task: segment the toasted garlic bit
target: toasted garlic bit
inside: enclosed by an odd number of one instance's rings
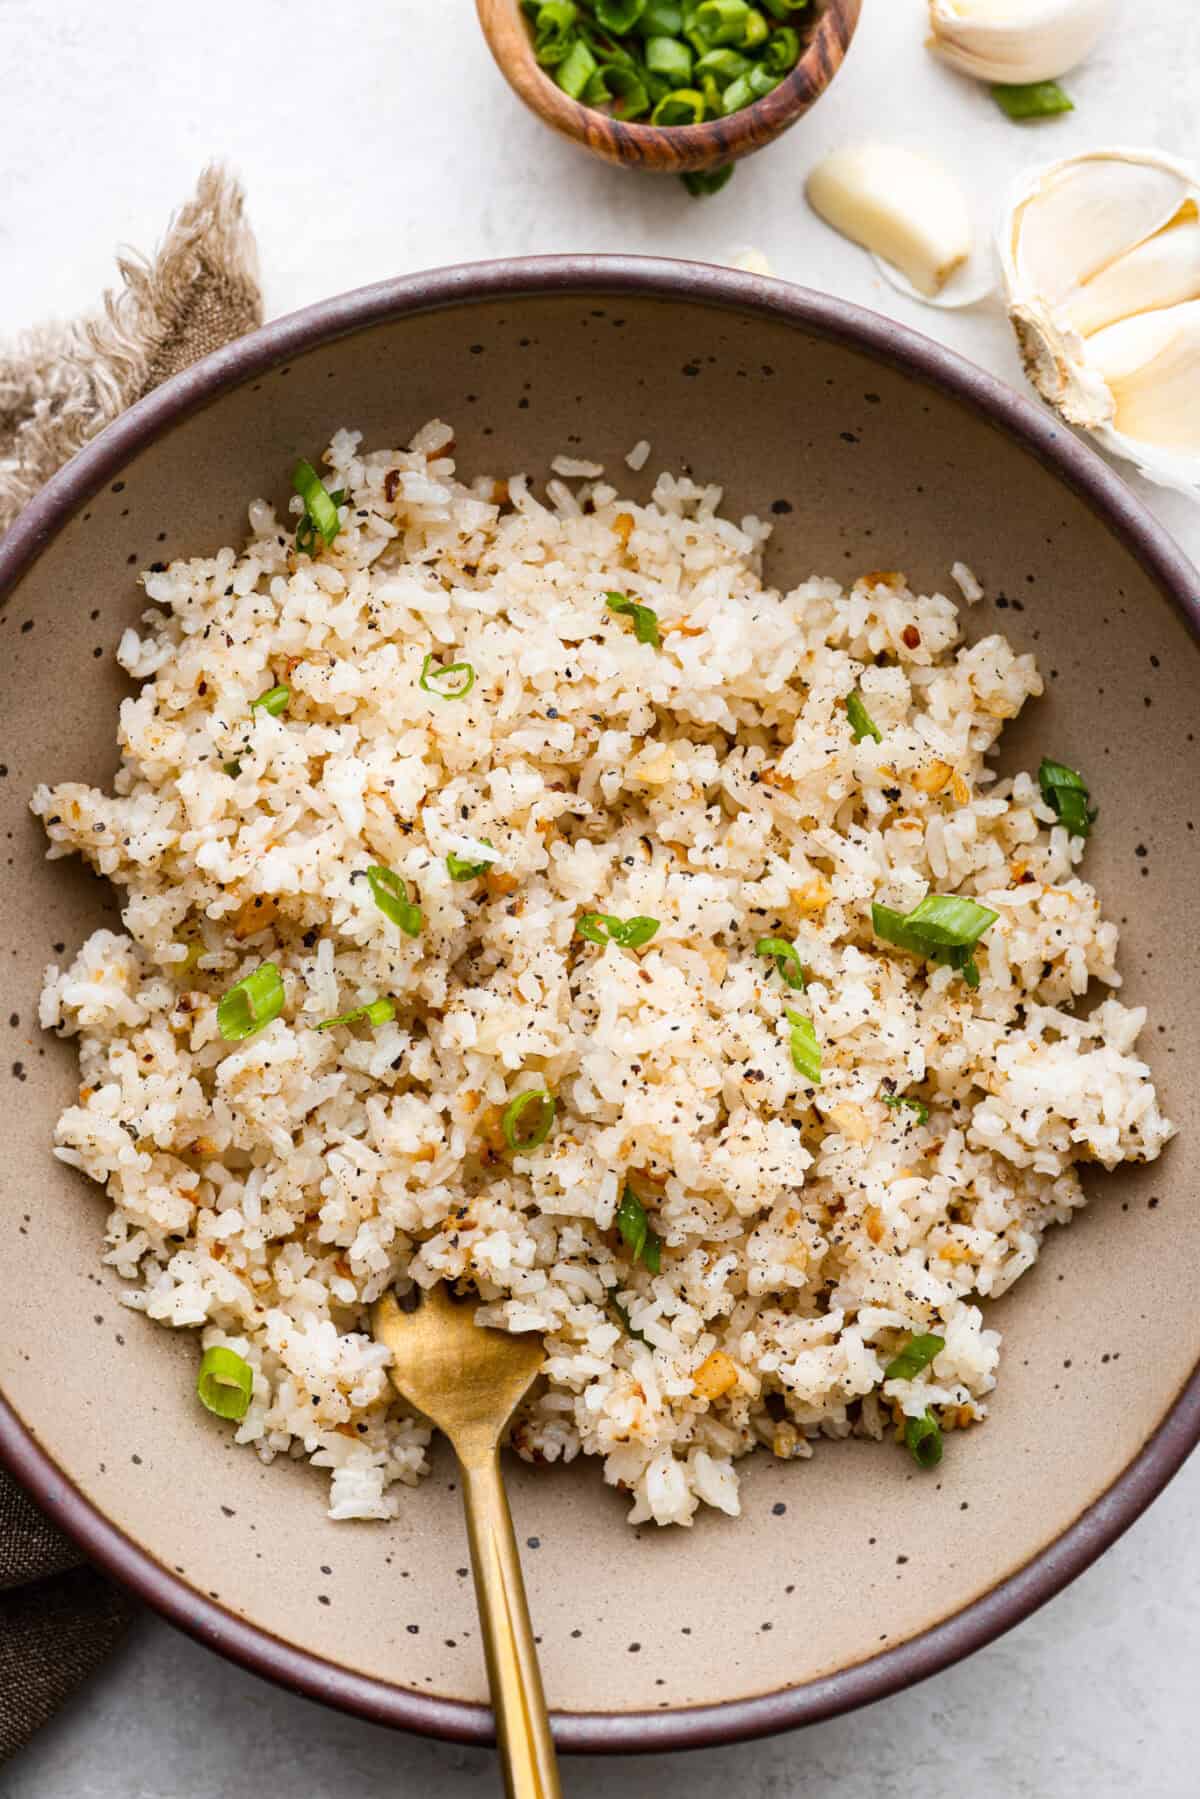
[[[832,152],[809,173],[806,190],[809,204],[830,226],[895,266],[921,295],[933,298],[968,257],[972,246],[972,228],[966,201],[955,181],[935,162],[912,150],[880,143],[866,143]]]
[[[1030,380],[1064,418],[1091,431],[1106,448],[1135,462],[1149,478],[1190,493],[1200,487],[1200,179],[1186,165],[1152,151],[1111,150],[1091,153],[1046,166],[1024,177],[1010,201],[1000,245],[1010,312]]]
[[[1090,53],[1112,14],[1112,0],[928,0],[931,35],[926,44],[944,61],[967,75],[988,83],[1021,84],[1053,79],[1072,69]]]

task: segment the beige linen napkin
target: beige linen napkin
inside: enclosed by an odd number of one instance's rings
[[[195,194],[171,221],[164,243],[152,260],[126,253],[117,260],[123,286],[105,295],[100,311],[76,320],[37,327],[0,351],[0,533],[53,473],[119,413],[168,377],[262,322],[254,240],[244,217],[243,194],[236,179],[212,166],[201,177]],[[17,1484],[0,1470],[0,1762],[27,1741],[117,1644],[136,1608],[130,1597],[101,1578],[37,1510]]]

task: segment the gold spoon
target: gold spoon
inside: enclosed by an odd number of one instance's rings
[[[443,1283],[424,1296],[414,1310],[405,1311],[390,1291],[376,1302],[372,1314],[374,1336],[392,1351],[391,1379],[397,1391],[449,1438],[461,1465],[470,1551],[499,1747],[508,1799],[560,1799],[561,1788],[519,1558],[499,1460],[500,1438],[516,1406],[531,1385],[546,1357],[541,1337],[482,1328],[475,1323],[476,1302],[454,1301]]]

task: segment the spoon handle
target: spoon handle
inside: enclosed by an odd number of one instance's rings
[[[562,1799],[559,1777],[517,1547],[496,1447],[464,1467],[464,1495],[471,1557],[501,1760],[508,1799]]]

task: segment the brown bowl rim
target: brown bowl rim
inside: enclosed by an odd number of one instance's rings
[[[1200,642],[1200,573],[1114,470],[1056,419],[992,375],[908,327],[829,295],[719,267],[667,259],[589,255],[515,258],[443,268],[382,281],[273,320],[166,382],[107,427],[39,492],[0,541],[0,604],[71,516],[156,438],[224,392],[326,342],[397,318],[485,301],[563,293],[599,298],[626,295],[692,302],[783,322],[863,351],[980,411],[1078,494],[1136,556]],[[1200,1441],[1200,1363],[1134,1459],[1056,1540],[970,1604],[903,1643],[798,1687],[671,1712],[558,1712],[553,1719],[559,1749],[582,1753],[643,1753],[729,1744],[824,1720],[894,1694],[944,1669],[1021,1622],[1079,1575],[1137,1519]],[[354,1672],[287,1643],[200,1594],[109,1521],[72,1483],[0,1396],[0,1461],[87,1556],[179,1628],[255,1674],[369,1720],[463,1743],[494,1743],[493,1716],[485,1705],[437,1698]]]
[[[769,146],[811,109],[837,77],[858,28],[863,0],[828,0],[812,26],[797,63],[771,92],[727,117],[684,126],[661,127],[646,121],[623,121],[568,96],[537,62],[520,11],[520,0],[476,0],[477,19],[496,65],[516,95],[543,124],[619,167],[677,174],[700,171],[743,158]],[[495,18],[496,6],[510,8],[520,27],[520,49],[511,57]]]

